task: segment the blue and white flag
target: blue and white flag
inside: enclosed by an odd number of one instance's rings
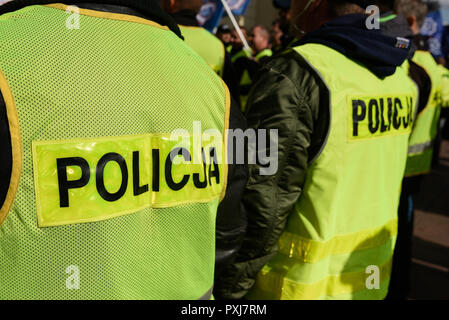
[[[222,18],[225,13],[225,10],[221,0],[204,0],[204,3],[197,17],[198,23],[205,28],[212,32],[219,24]],[[244,15],[250,3],[250,0],[226,0],[234,15],[239,16]]]
[[[198,23],[205,28],[211,32],[217,27],[222,17],[224,12],[224,8],[220,0],[205,0],[203,5],[200,11],[197,16]]]
[[[440,11],[429,12],[422,27],[420,31],[422,35],[430,37],[428,41],[430,51],[435,58],[442,57],[444,56],[442,50],[442,40],[443,36],[444,28]]]
[[[250,3],[250,0],[227,0],[227,2],[232,12],[235,16],[241,16],[245,14],[248,7]]]

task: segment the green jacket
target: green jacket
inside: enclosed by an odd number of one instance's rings
[[[274,176],[259,176],[260,165],[249,165],[249,180],[243,197],[243,201],[248,221],[248,227],[244,242],[234,262],[216,279],[214,293],[217,299],[239,299],[244,297],[253,286],[258,272],[278,253],[278,241],[285,228],[287,220],[301,196],[309,165],[324,147],[329,129],[331,116],[329,112],[330,93],[320,76],[302,57],[289,49],[263,65],[257,77],[249,97],[247,115],[248,127],[256,129],[278,129],[278,170]]]
[[[329,108],[329,93],[319,75],[295,52],[287,51],[276,59],[270,61],[264,65],[252,90],[258,95],[250,94],[249,107],[247,114],[248,127],[258,129],[278,129],[279,141],[279,165],[277,173],[272,176],[260,176],[258,165],[249,165],[250,177],[243,202],[248,214],[248,225],[253,227],[248,229],[246,240],[234,264],[230,265],[216,282],[214,294],[217,298],[234,299],[242,298],[252,286],[257,273],[277,253],[277,242],[284,229],[286,221],[301,193],[305,181],[308,164],[319,152],[325,141],[330,121]]]

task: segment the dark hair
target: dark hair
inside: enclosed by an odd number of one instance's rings
[[[395,4],[395,0],[377,0],[377,3],[376,3],[379,8],[381,12],[382,13],[390,11],[393,11],[394,9]]]
[[[361,13],[364,14],[365,12],[365,7],[363,7],[358,3],[354,3],[358,1],[348,0],[329,0],[329,5],[330,15],[333,16],[337,17],[346,15],[351,14]],[[364,1],[359,1],[362,2]]]
[[[415,16],[419,27],[422,27],[426,17],[427,13],[427,6],[419,0],[397,0],[395,6],[395,12],[402,15],[406,18],[411,16]]]

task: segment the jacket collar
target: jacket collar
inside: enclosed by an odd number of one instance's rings
[[[124,13],[138,16],[150,20],[154,21],[162,25],[166,26],[179,37],[183,39],[179,28],[174,20],[160,8],[158,0],[89,0],[75,0],[68,3],[78,5],[83,8],[87,8],[99,11],[105,11],[117,13]],[[31,5],[41,5],[55,3],[55,0],[15,0],[6,3],[0,7],[0,15],[18,10]]]

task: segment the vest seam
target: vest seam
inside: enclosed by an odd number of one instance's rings
[[[312,69],[323,83],[327,90],[329,94],[328,109],[329,107],[329,119],[328,128],[325,139],[321,147],[318,151],[317,153],[308,163],[309,166],[316,162],[323,152],[325,148],[326,147],[330,136],[332,124],[332,93],[327,83],[324,79],[323,75],[299,52],[295,50],[303,59],[306,64]]]
[[[120,21],[133,23],[150,26],[163,30],[170,31],[168,27],[161,25],[154,21],[127,14],[123,14],[110,12],[106,12],[95,10],[89,9],[79,8],[79,14],[82,15],[94,18],[111,20],[116,21]],[[61,3],[56,3],[52,4],[41,5],[41,6],[58,10],[65,11],[71,6]]]
[[[224,164],[224,180],[223,189],[221,194],[219,198],[219,203],[221,203],[225,197],[228,185],[228,175],[229,171],[228,164],[228,135],[229,131],[231,100],[230,93],[229,89],[223,80],[219,78],[222,84],[223,88],[225,92],[225,110],[224,129],[223,127],[224,133],[223,141],[224,145],[224,157],[226,162]]]
[[[7,119],[9,126],[11,145],[12,167],[9,185],[7,193],[4,202],[0,208],[0,228],[6,219],[13,204],[16,197],[21,175],[22,165],[22,150],[21,143],[20,126],[18,118],[17,109],[13,95],[6,78],[1,69],[0,72],[0,91],[4,99]]]

